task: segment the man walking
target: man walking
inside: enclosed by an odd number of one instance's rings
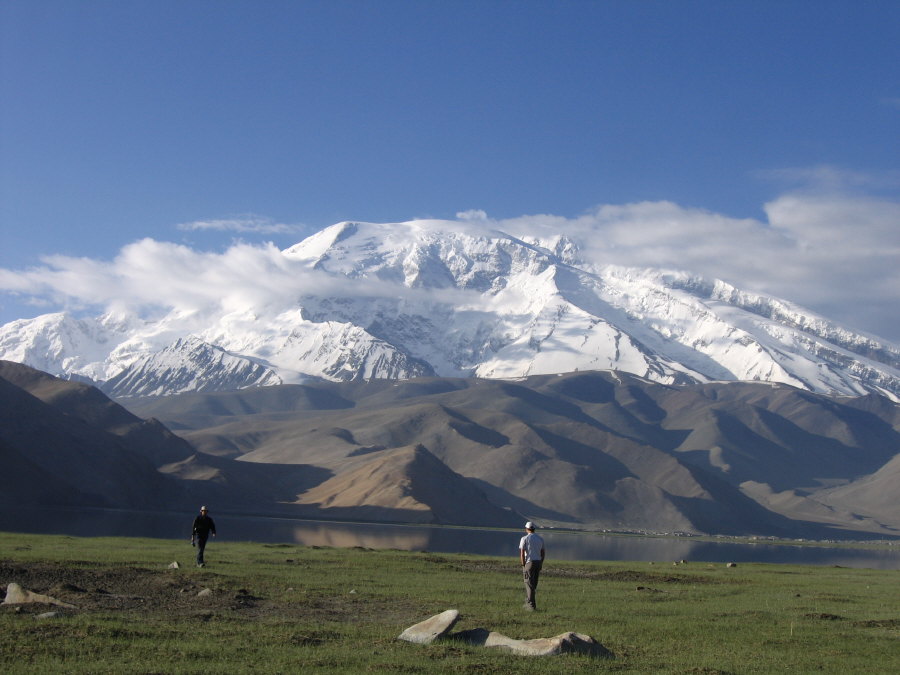
[[[192,530],[191,543],[197,547],[197,551],[196,562],[198,567],[205,567],[204,554],[205,548],[209,535],[216,536],[216,530],[214,521],[208,514],[206,506],[201,506],[199,515],[194,519]]]
[[[540,573],[545,554],[543,537],[535,533],[535,524],[529,520],[525,525],[526,535],[521,538],[519,546],[520,561],[523,571],[526,601],[523,607],[529,611],[534,611],[536,607],[535,597]]]

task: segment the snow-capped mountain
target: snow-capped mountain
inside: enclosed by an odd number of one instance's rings
[[[60,376],[91,378],[117,396],[155,395],[195,390],[228,389],[321,377],[330,380],[385,378],[403,379],[423,375],[507,378],[582,370],[621,370],[663,383],[750,380],[779,382],[822,393],[853,395],[876,392],[900,401],[900,347],[847,329],[787,301],[743,291],[719,280],[703,279],[685,272],[600,265],[584,258],[580,243],[564,236],[540,239],[480,229],[464,222],[416,221],[392,224],[338,223],[283,251],[283,265],[310,280],[304,290],[279,306],[210,306],[200,311],[175,310],[154,320],[109,314],[91,319],[56,313],[0,326],[0,358],[20,362]]]
[[[123,397],[163,395],[170,392],[208,391],[241,389],[249,387],[281,384],[282,380],[274,371],[246,358],[230,354],[222,349],[192,336],[178,341],[161,351],[142,357],[102,385],[103,390],[110,396]]]

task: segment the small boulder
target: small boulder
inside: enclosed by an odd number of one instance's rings
[[[444,636],[455,624],[459,618],[459,611],[454,609],[449,609],[426,620],[409,627],[402,632],[398,637],[399,639],[418,644],[429,644],[440,637]]]
[[[179,569],[180,567],[179,563],[176,561],[174,561],[168,565],[168,569]]]
[[[204,597],[211,596],[212,594],[212,590],[208,588],[203,589],[197,593],[197,597]]]
[[[490,632],[483,646],[500,648],[520,655],[537,656],[553,655],[567,653],[577,653],[597,657],[610,657],[614,655],[601,644],[588,635],[572,632],[567,632],[551,638],[540,638],[528,640],[519,640],[513,639],[496,632]]]

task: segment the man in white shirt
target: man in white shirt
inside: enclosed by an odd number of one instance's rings
[[[526,597],[524,608],[530,611],[536,610],[535,598],[538,581],[545,553],[543,537],[535,533],[536,525],[529,520],[525,525],[527,534],[520,539],[519,547],[520,561],[523,569],[523,573]]]

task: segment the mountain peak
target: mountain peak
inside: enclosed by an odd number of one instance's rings
[[[170,356],[188,353],[175,342],[192,334],[205,345],[219,356],[187,357],[181,367],[197,388],[247,386],[320,377],[331,380],[414,377],[421,375],[505,378],[583,370],[620,370],[666,384],[728,380],[774,381],[822,393],[856,396],[872,392],[900,400],[900,347],[842,326],[793,303],[683,271],[601,265],[585,258],[586,244],[561,234],[539,237],[527,232],[500,232],[485,221],[416,220],[400,223],[341,222],[327,228],[282,251],[286,268],[304,280],[296,294],[285,293],[280,306],[206,307],[191,317],[172,312],[160,322],[51,315],[0,326],[0,358],[20,361],[58,375],[86,377],[134,392],[172,393]],[[239,384],[233,379],[238,362],[242,373]]]

